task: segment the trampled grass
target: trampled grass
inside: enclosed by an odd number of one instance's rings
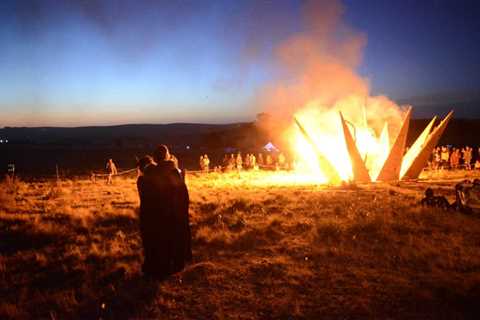
[[[146,279],[139,273],[142,260],[137,218],[138,199],[134,178],[117,179],[111,187],[99,181],[94,184],[88,180],[2,184],[0,195],[0,318],[40,318],[59,319],[84,318],[249,319],[389,318],[394,319],[417,318],[475,318],[480,313],[477,304],[480,294],[480,217],[417,206],[427,184],[453,201],[452,180],[407,182],[390,184],[350,185],[339,187],[303,184],[284,174],[272,173],[189,175],[186,179],[190,189],[194,260],[185,270],[160,283]]]

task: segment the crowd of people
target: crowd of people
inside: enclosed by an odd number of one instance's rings
[[[294,161],[289,161],[282,152],[278,153],[259,153],[256,155],[253,153],[248,153],[243,156],[241,152],[236,153],[238,154],[230,153],[232,154],[225,154],[221,164],[213,167],[210,166],[210,160],[207,154],[200,156],[199,163],[200,170],[204,172],[208,172],[212,170],[216,172],[223,172],[247,170],[257,170],[261,169],[270,170],[287,170],[295,168]]]
[[[200,156],[199,165],[201,171],[206,172],[212,171],[219,172],[227,172],[237,170],[256,170],[260,169],[271,170],[291,170],[295,168],[295,159],[288,159],[282,152],[276,153],[248,153],[243,156],[239,151],[236,155],[233,153],[224,155],[222,163],[216,166],[212,166],[209,158],[207,154]],[[428,169],[433,170],[457,170],[461,169],[468,170],[480,170],[480,146],[476,151],[471,147],[467,146],[459,148],[450,146],[439,146],[434,149],[428,163]]]
[[[288,159],[282,152],[276,153],[248,153],[244,155],[240,152],[237,153],[225,154],[221,164],[213,166],[211,161],[207,154],[201,155],[199,161],[199,167],[202,172],[226,172],[238,170],[257,170],[261,169],[268,170],[291,170],[295,168],[295,159]],[[461,169],[468,170],[480,170],[480,147],[476,150],[468,146],[458,148],[450,146],[439,146],[434,149],[428,163],[428,170],[457,170]]]
[[[461,169],[468,170],[480,170],[480,147],[479,147],[475,156],[474,155],[474,149],[468,146],[463,147],[459,148],[448,146],[437,146],[433,151],[429,163],[429,168],[432,170],[438,170],[442,169],[455,170]]]

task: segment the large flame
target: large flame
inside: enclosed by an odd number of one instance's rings
[[[402,121],[402,111],[398,108],[394,108],[393,112],[378,113],[380,105],[378,99],[382,100],[383,98],[373,98],[363,99],[353,96],[338,102],[332,107],[324,107],[312,100],[306,107],[296,113],[295,117],[308,134],[310,139],[307,139],[298,126],[293,126],[289,132],[289,139],[297,159],[296,171],[302,175],[306,174],[316,178],[317,182],[332,183],[336,182],[330,180],[332,166],[342,181],[347,181],[353,180],[352,163],[346,146],[339,111],[344,114],[349,130],[372,181],[376,181],[379,174],[389,154],[391,147],[389,128],[393,127],[398,129]],[[318,153],[327,158],[331,166],[326,166],[318,161]],[[391,136],[396,136],[397,132],[393,132]],[[391,108],[388,104],[383,108]],[[373,103],[370,107],[369,102]]]

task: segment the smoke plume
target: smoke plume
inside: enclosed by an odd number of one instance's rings
[[[260,109],[273,116],[278,122],[283,120],[287,123],[292,123],[293,116],[302,110],[312,109],[314,114],[321,118],[323,113],[327,112],[332,113],[341,110],[345,117],[353,121],[360,121],[363,117],[363,108],[366,107],[369,124],[376,132],[380,132],[385,121],[390,121],[390,131],[396,132],[401,121],[403,112],[401,108],[384,96],[371,97],[368,79],[361,77],[356,71],[362,59],[363,50],[366,44],[366,36],[354,30],[345,23],[343,19],[344,8],[339,1],[322,0],[309,2],[302,8],[302,26],[301,31],[289,37],[277,45],[273,53],[274,67],[277,75],[273,81],[268,84],[261,93],[259,99],[259,105]]]

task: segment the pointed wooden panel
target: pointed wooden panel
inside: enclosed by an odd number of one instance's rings
[[[296,117],[293,118],[300,131],[304,137],[309,143],[312,147],[316,154],[318,163],[323,172],[328,179],[330,183],[337,183],[341,181],[341,179],[336,169],[331,163],[322,153],[308,133],[304,128]]]
[[[403,158],[402,165],[400,172],[400,178],[402,178],[410,167],[417,156],[421,150],[426,141],[437,118],[436,115],[430,122],[424,130],[415,141],[408,150]]]
[[[368,128],[367,114],[365,105],[363,105],[363,124],[365,128]]]
[[[412,109],[409,108],[406,115],[400,130],[385,162],[376,180],[381,181],[392,181],[399,180],[400,175],[400,171],[405,148],[406,141]]]
[[[382,147],[389,150],[390,148],[390,144],[388,128],[388,122],[385,122],[385,124],[382,130],[380,137],[380,143]]]
[[[352,166],[353,178],[355,182],[371,182],[371,180],[368,171],[355,143],[341,112],[339,112],[342,125],[344,133],[345,141],[350,158],[351,164]]]
[[[426,142],[423,147],[406,172],[402,179],[413,179],[417,178],[425,166],[433,150],[437,144],[447,125],[453,114],[453,111],[450,111],[449,113],[442,121],[433,131],[429,136]]]

